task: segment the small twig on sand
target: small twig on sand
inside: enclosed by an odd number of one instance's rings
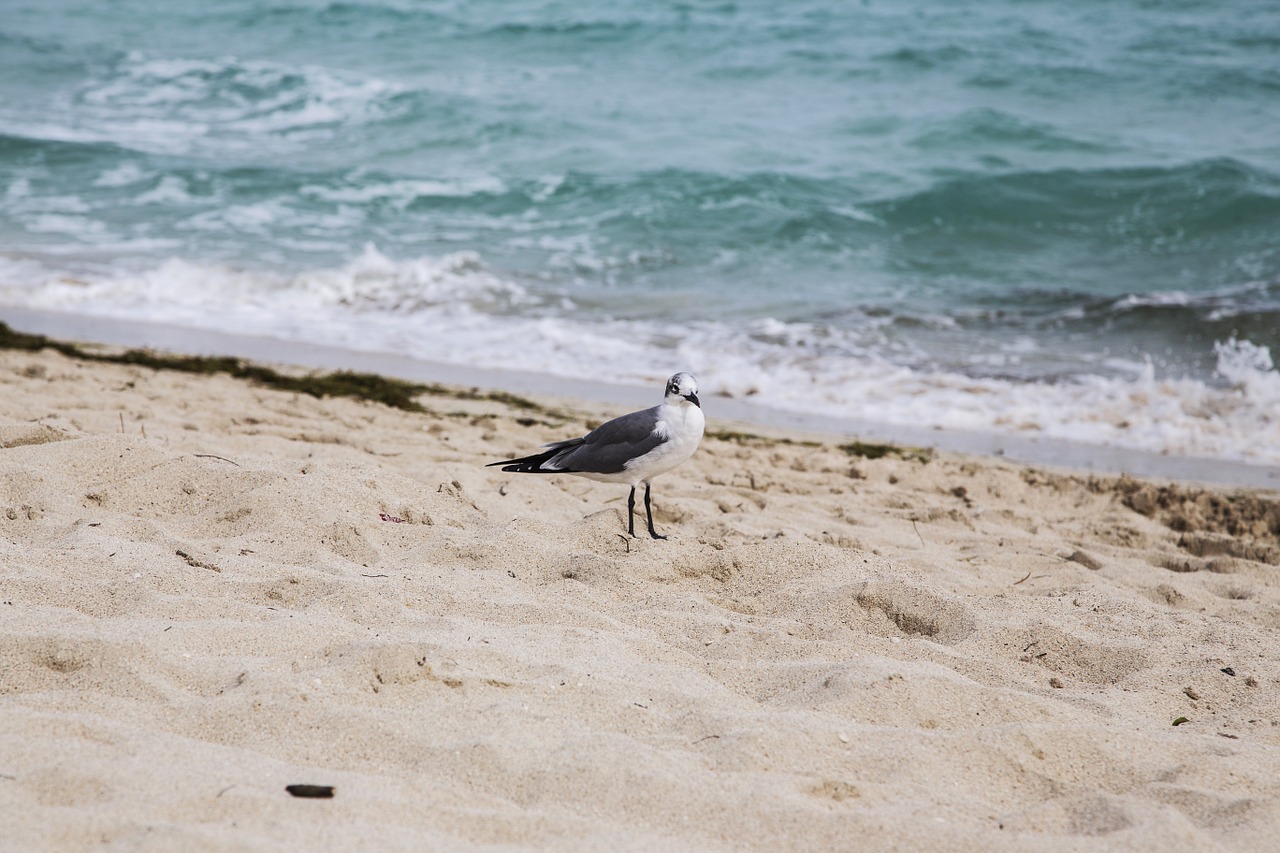
[[[1019,580],[1014,582],[1012,585],[1016,585],[1020,584],[1030,578],[1032,573],[1033,572],[1029,571],[1024,577]]]
[[[238,463],[224,457],[212,454],[193,454],[198,458],[206,458],[217,459],[239,467]]]
[[[919,530],[915,519],[911,519],[913,528],[921,542],[922,546],[925,546],[926,544]]]

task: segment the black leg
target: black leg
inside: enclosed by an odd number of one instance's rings
[[[632,486],[629,494],[628,503],[628,533],[633,538],[635,537],[634,530],[634,516],[635,494],[635,486]]]
[[[647,517],[648,531],[652,538],[664,540],[669,537],[657,534],[654,529],[650,501],[650,486],[646,481],[645,486],[644,503]]]

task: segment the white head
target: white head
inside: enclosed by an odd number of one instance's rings
[[[685,404],[691,404],[700,408],[697,383],[693,376],[685,372],[679,372],[670,377],[666,385],[665,402],[670,405]]]

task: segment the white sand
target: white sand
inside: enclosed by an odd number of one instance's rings
[[[855,459],[833,445],[708,439],[691,462],[654,483],[656,523],[670,541],[625,538],[625,489],[572,478],[506,475],[482,463],[532,449],[620,411],[587,406],[563,419],[480,401],[425,396],[426,416],[366,403],[268,391],[241,381],[73,361],[58,355],[0,352],[0,850],[198,850],[522,848],[724,850],[1272,850],[1280,833],[1280,515],[1276,497],[1066,475],[966,457]],[[333,800],[301,800],[284,792],[291,783],[335,785]],[[715,430],[715,399],[703,401]]]

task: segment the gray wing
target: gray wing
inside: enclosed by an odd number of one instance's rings
[[[609,421],[582,437],[547,445],[556,453],[543,465],[560,471],[611,474],[623,472],[628,461],[646,454],[667,440],[656,432],[659,407],[631,413]]]

